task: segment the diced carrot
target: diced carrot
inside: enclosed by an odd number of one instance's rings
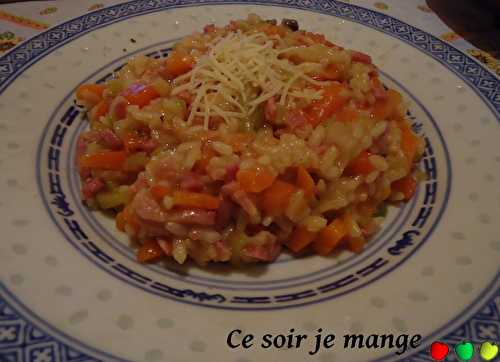
[[[116,225],[117,229],[123,232],[125,231],[125,219],[123,211],[117,214],[116,217],[115,222],[116,220]]]
[[[194,170],[203,173],[205,173],[209,163],[211,159],[217,155],[217,153],[216,153],[208,142],[205,142],[202,147],[202,157],[195,163]]]
[[[143,244],[137,251],[137,260],[141,263],[153,262],[164,256],[165,254],[163,250],[160,246],[156,240],[146,240]]]
[[[324,89],[322,98],[313,102],[306,110],[306,114],[309,122],[314,127],[329,118],[338,111],[349,101],[350,97],[346,86],[336,82]]]
[[[376,169],[375,168],[370,161],[369,158],[372,154],[370,152],[365,150],[360,153],[355,159],[351,161],[345,170],[345,173],[350,176],[359,175],[368,175]]]
[[[315,240],[313,245],[314,249],[318,254],[322,255],[326,255],[330,254],[345,236],[347,234],[347,230],[343,220],[340,218],[336,218],[327,226],[322,230],[320,232],[317,239]]]
[[[415,158],[417,150],[417,138],[411,129],[407,121],[404,120],[398,123],[402,133],[401,136],[401,148],[407,159],[409,168],[410,168]]]
[[[101,116],[105,116],[108,112],[109,108],[109,102],[105,101],[106,100],[101,100],[92,110],[92,118],[95,120],[99,120]]]
[[[206,209],[213,210],[218,209],[221,201],[220,198],[208,194],[191,192],[179,191],[175,191],[173,194],[174,205],[190,208]]]
[[[103,97],[103,93],[105,89],[105,86],[100,84],[83,84],[78,87],[76,91],[76,97],[78,100],[88,102],[94,105],[101,101]]]
[[[123,135],[122,139],[124,146],[125,149],[128,153],[132,153],[136,151],[140,148],[140,140],[136,133],[132,132],[127,132]]]
[[[286,246],[294,252],[297,253],[305,248],[314,241],[317,234],[309,231],[303,226],[298,226],[294,231],[291,241]]]
[[[299,166],[297,169],[297,183],[298,187],[304,190],[304,193],[306,197],[311,197],[314,195],[315,191],[315,183],[313,179],[309,173],[303,166]]]
[[[224,138],[224,142],[232,146],[233,150],[233,151],[238,152],[242,151],[254,138],[254,137],[255,136],[250,133],[233,133],[235,134],[231,134]]]
[[[398,109],[402,101],[402,98],[400,93],[390,88],[387,92],[387,96],[385,99],[381,99],[377,100],[373,109],[373,117],[379,119],[390,119],[398,117]]]
[[[335,114],[337,120],[341,122],[346,122],[344,123],[355,121],[359,116],[359,111],[355,108],[351,106],[344,106],[340,111]]]
[[[363,237],[360,237],[356,238],[348,238],[346,242],[346,248],[350,251],[354,253],[359,254],[364,248],[365,243],[366,245],[366,241]]]
[[[126,151],[103,151],[92,154],[84,155],[80,158],[80,166],[82,167],[99,169],[110,170],[120,170],[122,169],[127,156]]]
[[[340,77],[341,73],[339,68],[336,64],[330,63],[325,68],[320,74],[320,78],[326,80],[338,80]]]
[[[125,207],[122,212],[125,223],[125,224],[129,226],[136,231],[138,231],[140,226],[136,216],[134,215],[136,214],[131,213],[128,207]]]
[[[127,101],[123,100],[123,101],[118,102],[114,108],[113,116],[114,116],[116,120],[120,120],[125,118],[127,113],[126,110],[127,107],[130,103]]]
[[[285,29],[282,27],[277,25],[267,24],[262,30],[266,35],[271,36],[277,35],[281,37],[285,35],[286,33]]]
[[[162,200],[164,197],[168,195],[170,191],[168,187],[161,185],[155,185],[150,188],[150,191],[154,198],[158,200]]]
[[[165,61],[165,71],[169,74],[174,76],[178,76],[182,74],[186,73],[191,70],[195,62],[193,57],[189,55],[185,55],[178,52],[172,52]]]
[[[153,100],[159,97],[160,95],[152,85],[134,84],[122,92],[122,95],[130,104],[139,106],[141,108],[149,104]]]
[[[247,192],[258,193],[266,189],[272,185],[276,177],[276,175],[268,170],[269,169],[259,167],[259,168],[250,169],[244,170],[239,170],[236,175],[236,178],[240,185],[243,190]]]
[[[404,194],[404,199],[407,200],[411,199],[415,193],[417,187],[417,183],[415,179],[414,179],[412,175],[407,175],[407,176],[394,182],[393,182],[391,186],[394,191],[400,192]]]
[[[264,211],[268,215],[273,216],[277,216],[283,214],[288,204],[289,200],[291,196],[296,190],[295,186],[287,182],[279,180],[276,180],[272,185],[263,192],[261,199],[261,205]]]

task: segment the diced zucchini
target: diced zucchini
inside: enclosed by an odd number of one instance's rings
[[[170,120],[174,118],[174,117],[178,117],[184,119],[184,117],[187,111],[187,107],[186,104],[183,100],[176,98],[171,98],[163,100],[162,106],[163,104],[163,109],[165,113],[165,118],[166,120]]]
[[[138,172],[144,169],[149,160],[149,158],[145,152],[138,152],[129,156],[126,160],[124,165],[124,169],[125,171],[134,172]]]
[[[96,142],[92,142],[87,145],[86,153],[89,154],[93,154],[103,150],[104,148],[103,146]]]
[[[388,212],[388,208],[386,203],[385,202],[381,204],[378,209],[374,215],[374,217],[386,217],[386,216]]]
[[[108,81],[107,80],[106,86],[108,90],[110,93],[111,97],[116,97],[124,88],[124,84],[122,80],[118,79],[112,79]]]
[[[122,187],[116,188],[112,191],[104,191],[100,192],[96,195],[96,199],[98,204],[101,209],[109,209],[118,207],[126,204],[130,201],[131,197],[128,187]]]
[[[172,87],[169,82],[168,82],[163,79],[159,78],[152,83],[152,84],[156,91],[163,97],[170,95],[172,88]]]

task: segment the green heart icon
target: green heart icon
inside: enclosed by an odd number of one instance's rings
[[[490,361],[494,359],[497,355],[499,351],[499,347],[495,344],[490,342],[485,342],[481,345],[479,353],[483,360],[488,361]]]
[[[455,352],[459,360],[465,362],[469,361],[473,358],[474,352],[474,348],[472,343],[468,342],[463,342],[461,343],[456,345],[455,348]]]

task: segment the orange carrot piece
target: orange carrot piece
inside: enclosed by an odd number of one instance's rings
[[[333,64],[328,64],[319,75],[320,78],[326,80],[337,80],[340,78],[341,74],[338,66],[332,63]]]
[[[242,189],[247,192],[258,193],[266,189],[272,185],[274,181],[276,176],[265,168],[254,168],[256,169],[240,170],[236,173],[236,179],[240,184]]]
[[[281,37],[285,35],[286,35],[286,31],[283,27],[276,25],[269,24],[264,27],[262,31],[266,34],[266,35],[271,36],[277,35]]]
[[[195,62],[193,57],[189,55],[184,55],[178,52],[172,52],[165,61],[165,69],[167,73],[174,76],[178,76],[182,74],[186,73],[191,70]]]
[[[116,219],[115,220],[117,229],[123,232],[125,231],[125,224],[126,224],[124,215],[123,211],[121,212],[120,212],[116,215]]]
[[[314,241],[317,234],[309,231],[303,226],[298,226],[293,233],[291,241],[286,246],[294,252],[297,253],[305,248]]]
[[[295,186],[287,182],[279,180],[276,180],[273,184],[262,193],[261,201],[261,205],[264,211],[268,215],[273,216],[277,216],[282,214],[286,208],[288,204],[289,200],[291,196],[296,190]]]
[[[80,159],[80,165],[81,167],[101,169],[108,170],[120,170],[122,169],[127,156],[126,151],[103,151],[93,154],[83,155]]]
[[[126,225],[128,225],[133,229],[136,231],[139,230],[140,224],[139,226],[139,221],[138,221],[136,216],[132,213],[130,211],[128,207],[125,207],[123,210],[123,217]]]
[[[134,84],[130,86],[130,87],[123,91],[121,95],[127,100],[130,104],[139,106],[141,108],[149,104],[153,100],[161,96],[152,85]]]
[[[349,101],[350,97],[347,91],[347,87],[340,83],[336,82],[324,89],[322,98],[313,102],[306,110],[306,115],[307,113],[309,123],[314,127],[326,120],[338,111]]]
[[[356,238],[349,238],[346,242],[346,248],[350,251],[354,253],[359,254],[364,248],[365,243],[366,245],[366,241],[363,237],[360,237]]]
[[[165,255],[163,249],[161,248],[156,240],[146,240],[143,244],[137,251],[137,260],[141,263],[146,263],[155,261]]]
[[[344,106],[340,111],[336,113],[336,119],[341,122],[345,122],[346,123],[354,121],[359,117],[359,111],[353,107],[349,106]]]
[[[417,183],[415,179],[414,179],[412,175],[407,175],[407,176],[392,183],[391,187],[395,191],[403,193],[405,201],[406,200],[408,200],[412,198],[415,193],[417,187]]]
[[[105,116],[108,113],[109,109],[109,102],[105,101],[106,100],[101,100],[92,110],[92,118],[95,120],[99,120],[101,116]]]
[[[313,246],[316,252],[320,255],[326,255],[330,254],[339,243],[343,239],[347,233],[347,230],[343,220],[340,217],[334,220],[319,233],[318,237],[315,241]]]
[[[218,208],[220,204],[221,200],[217,197],[208,194],[192,192],[179,191],[175,191],[173,194],[174,205],[190,208],[194,208],[214,210]]]
[[[304,193],[306,197],[312,197],[315,193],[315,184],[313,179],[309,173],[303,166],[299,166],[297,169],[297,184],[300,188],[304,190]]]
[[[355,159],[351,161],[345,170],[345,173],[350,176],[359,175],[368,175],[376,169],[375,168],[370,161],[369,158],[372,154],[370,152],[365,150],[360,153]]]
[[[90,84],[83,84],[78,87],[76,91],[76,98],[80,100],[87,101],[92,101],[93,104],[97,104],[103,97],[103,93],[105,89],[105,86],[100,84],[94,84],[88,83]]]
[[[398,116],[398,108],[402,101],[402,98],[400,93],[392,89],[387,90],[387,95],[386,99],[381,99],[376,101],[373,111],[373,116],[378,119],[389,119],[394,118]]]
[[[402,150],[406,157],[408,161],[409,168],[410,168],[415,158],[417,150],[417,136],[413,132],[410,127],[406,120],[404,120],[398,124],[402,132],[401,137],[401,146]]]
[[[154,198],[158,200],[162,200],[164,197],[168,195],[170,191],[169,188],[162,185],[155,185],[150,188],[150,191]]]
[[[225,137],[224,142],[232,146],[232,147],[235,152],[239,152],[243,150],[249,143],[251,143],[254,138],[253,134],[247,133],[234,133]]]

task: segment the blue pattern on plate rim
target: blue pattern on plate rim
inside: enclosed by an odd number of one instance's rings
[[[229,2],[208,0],[187,0],[183,1],[161,0],[140,0],[103,9],[82,16],[55,27],[27,41],[0,58],[0,93],[19,76],[22,71],[36,61],[68,41],[98,27],[102,27],[125,18],[172,7],[206,4],[237,3],[286,6],[325,13],[355,21],[396,37],[420,49],[452,70],[474,90],[497,116],[499,122],[498,114],[500,110],[500,82],[495,76],[475,61],[450,45],[443,42],[437,38],[387,15],[352,5],[333,1],[272,0],[264,2],[252,1],[233,1]],[[32,325],[25,317],[30,311],[17,312],[21,302],[10,304],[6,302],[8,290],[1,290],[5,300],[0,303],[0,349],[4,358],[9,358],[7,346],[10,340],[19,340],[11,354],[11,358],[23,357],[29,349],[36,350],[35,340],[39,341],[46,332],[28,333]],[[500,299],[500,290],[496,290],[492,299],[471,319],[442,340],[452,343],[464,338],[469,338],[475,341],[488,340],[493,335],[498,340],[500,325],[499,309]],[[73,350],[63,343],[47,334],[47,340],[58,346],[54,360],[70,361],[75,355]],[[429,360],[425,351],[413,356],[410,361],[425,361]],[[478,308],[479,303],[483,304],[487,296],[483,293],[467,310]],[[498,273],[491,286],[497,289]],[[458,321],[453,320],[441,329],[441,331]],[[96,360],[82,354],[81,360]],[[63,349],[71,350],[70,354],[63,354]],[[53,330],[53,334],[61,333]]]
[[[0,358],[6,362],[49,362],[53,361],[70,362],[89,362],[100,361],[104,356],[108,360],[122,361],[122,359],[108,355],[104,355],[98,351],[89,351],[87,346],[82,346],[80,342],[76,343],[65,341],[60,337],[50,333],[47,328],[28,317],[28,313],[20,301],[10,302],[0,299]],[[474,315],[474,316],[444,337],[438,339],[451,347],[464,340],[471,341],[476,346],[485,341],[500,341],[500,293],[498,293]],[[411,357],[405,356],[405,360],[409,362],[432,362],[427,348],[414,353]],[[0,295],[6,291],[0,282]],[[383,357],[376,361],[384,361]]]

